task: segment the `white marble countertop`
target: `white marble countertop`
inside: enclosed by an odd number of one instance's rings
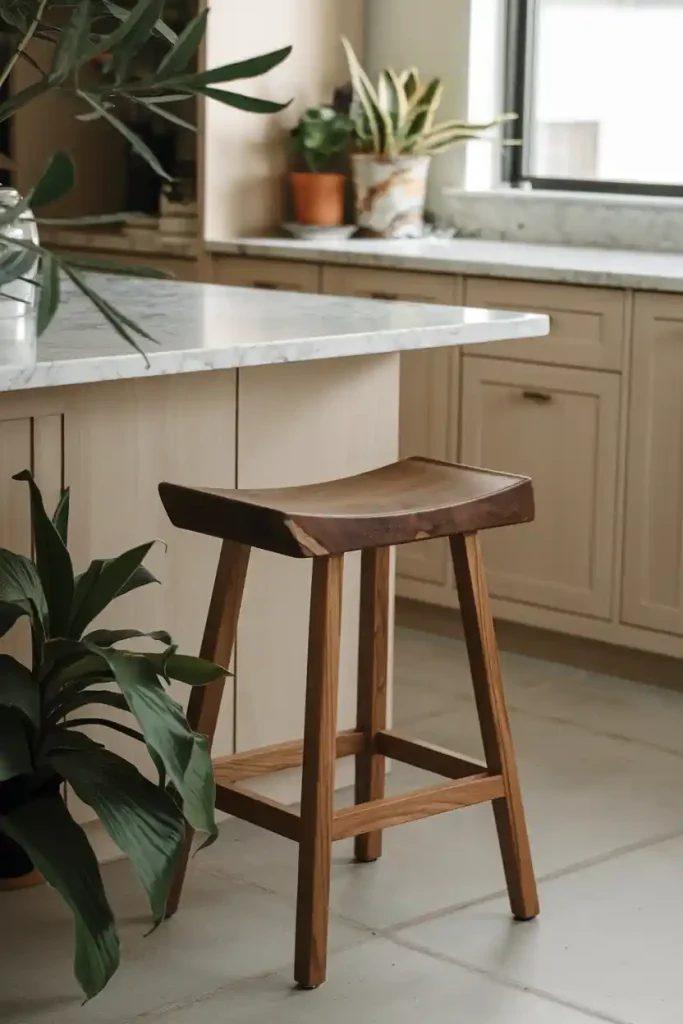
[[[464,274],[472,276],[486,276],[683,293],[683,254],[579,247],[465,239],[386,240],[356,239],[332,242],[306,242],[285,238],[245,238],[223,243],[207,242],[207,249],[216,253],[384,268]]]
[[[0,391],[86,383],[99,381],[394,352],[547,335],[550,326],[545,315],[410,303],[397,303],[159,280],[97,276],[91,282],[105,297],[154,336],[156,344],[143,341],[149,364],[121,340],[87,299],[65,286],[65,299],[53,324],[39,342],[36,365],[20,368],[0,365]]]

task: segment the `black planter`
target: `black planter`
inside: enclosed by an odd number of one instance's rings
[[[35,776],[20,776],[0,785],[0,814],[9,812],[24,804],[48,795],[56,795],[59,791],[61,780],[53,775],[47,779],[40,779]],[[23,849],[11,838],[4,833],[0,826],[0,889],[19,887],[23,880],[27,880],[34,874],[34,865]]]

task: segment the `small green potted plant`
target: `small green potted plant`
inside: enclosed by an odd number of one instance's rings
[[[204,660],[179,654],[167,632],[93,628],[93,620],[119,596],[157,581],[142,563],[155,542],[143,544],[114,558],[93,561],[85,571],[75,575],[67,544],[70,493],[64,492],[53,517],[47,516],[41,494],[28,470],[14,478],[28,482],[31,498],[33,559],[0,548],[0,635],[5,635],[21,617],[29,619],[33,650],[30,669],[7,654],[0,654],[0,870],[16,888],[34,871],[59,892],[73,914],[75,925],[75,975],[88,999],[102,990],[119,966],[119,940],[96,858],[83,829],[73,819],[63,795],[66,784],[93,809],[107,833],[129,859],[147,895],[155,925],[163,920],[169,891],[188,825],[211,841],[216,837],[214,776],[206,737],[193,732],[180,705],[167,692],[171,679],[200,687],[225,674],[225,670]],[[128,761],[83,732],[93,725],[134,738],[148,752],[159,779],[154,783]],[[158,650],[145,652],[121,650],[120,643],[144,637],[156,643]]]
[[[486,123],[479,124],[458,120],[434,123],[443,93],[443,85],[439,77],[423,83],[416,68],[397,73],[391,69],[382,70],[376,88],[360,64],[350,43],[344,39],[354,96],[352,111],[355,135],[352,162],[356,201],[357,224],[369,234],[382,237],[421,237],[424,229],[424,211],[429,170],[432,156],[445,152],[457,144],[480,138],[491,128],[515,118],[516,114],[504,114]]]
[[[344,220],[345,190],[346,175],[332,169],[336,157],[348,149],[354,129],[353,120],[330,105],[307,109],[291,133],[291,148],[299,168],[291,172],[290,179],[296,220],[299,224],[330,227],[342,224]]]

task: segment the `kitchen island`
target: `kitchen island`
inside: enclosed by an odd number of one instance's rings
[[[148,562],[163,583],[122,597],[103,623],[169,630],[184,651],[198,650],[219,549],[216,539],[175,531],[166,519],[156,491],[160,480],[219,488],[298,485],[373,469],[397,458],[400,351],[545,335],[549,324],[544,315],[329,297],[130,278],[100,278],[99,291],[157,339],[146,343],[147,361],[129,349],[80,295],[69,292],[52,327],[40,342],[36,365],[24,369],[0,368],[0,470],[2,477],[0,524],[2,547],[30,552],[28,504],[25,485],[11,482],[11,475],[30,465],[51,507],[65,484],[72,492],[70,545],[78,572],[94,557],[108,557],[155,537],[161,540]],[[302,725],[310,564],[256,552],[250,567],[238,638],[233,686],[224,703],[216,741],[216,754],[298,738]],[[340,729],[352,725],[355,706],[354,682],[358,603],[358,564],[351,556],[346,575],[340,695]],[[294,796],[287,779],[280,779],[274,794]],[[18,634],[5,640],[16,651],[24,639]]]

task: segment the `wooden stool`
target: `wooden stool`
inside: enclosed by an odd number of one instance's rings
[[[534,513],[533,494],[529,479],[422,459],[410,459],[358,476],[317,485],[259,492],[203,490],[162,483],[158,490],[173,525],[224,539],[201,654],[227,666],[231,659],[250,550],[254,547],[292,557],[313,559],[304,739],[215,759],[218,808],[299,843],[295,978],[301,987],[313,988],[325,981],[332,842],[355,836],[355,856],[358,861],[374,861],[381,855],[382,829],[478,803],[492,801],[512,912],[521,921],[536,917],[539,906],[478,536],[481,529],[532,521]],[[390,546],[444,536],[449,536],[486,763],[406,738],[386,728],[388,633],[390,590]],[[343,561],[345,552],[362,550],[357,729],[337,734],[336,723]],[[243,779],[303,764],[301,815],[282,805],[234,786]],[[386,756],[444,776],[449,782],[400,796],[384,797]],[[192,726],[213,739],[224,685],[222,681],[193,691],[187,715]],[[335,759],[353,754],[356,758],[356,806],[333,812]],[[168,906],[169,915],[177,909],[187,863],[189,844]]]

